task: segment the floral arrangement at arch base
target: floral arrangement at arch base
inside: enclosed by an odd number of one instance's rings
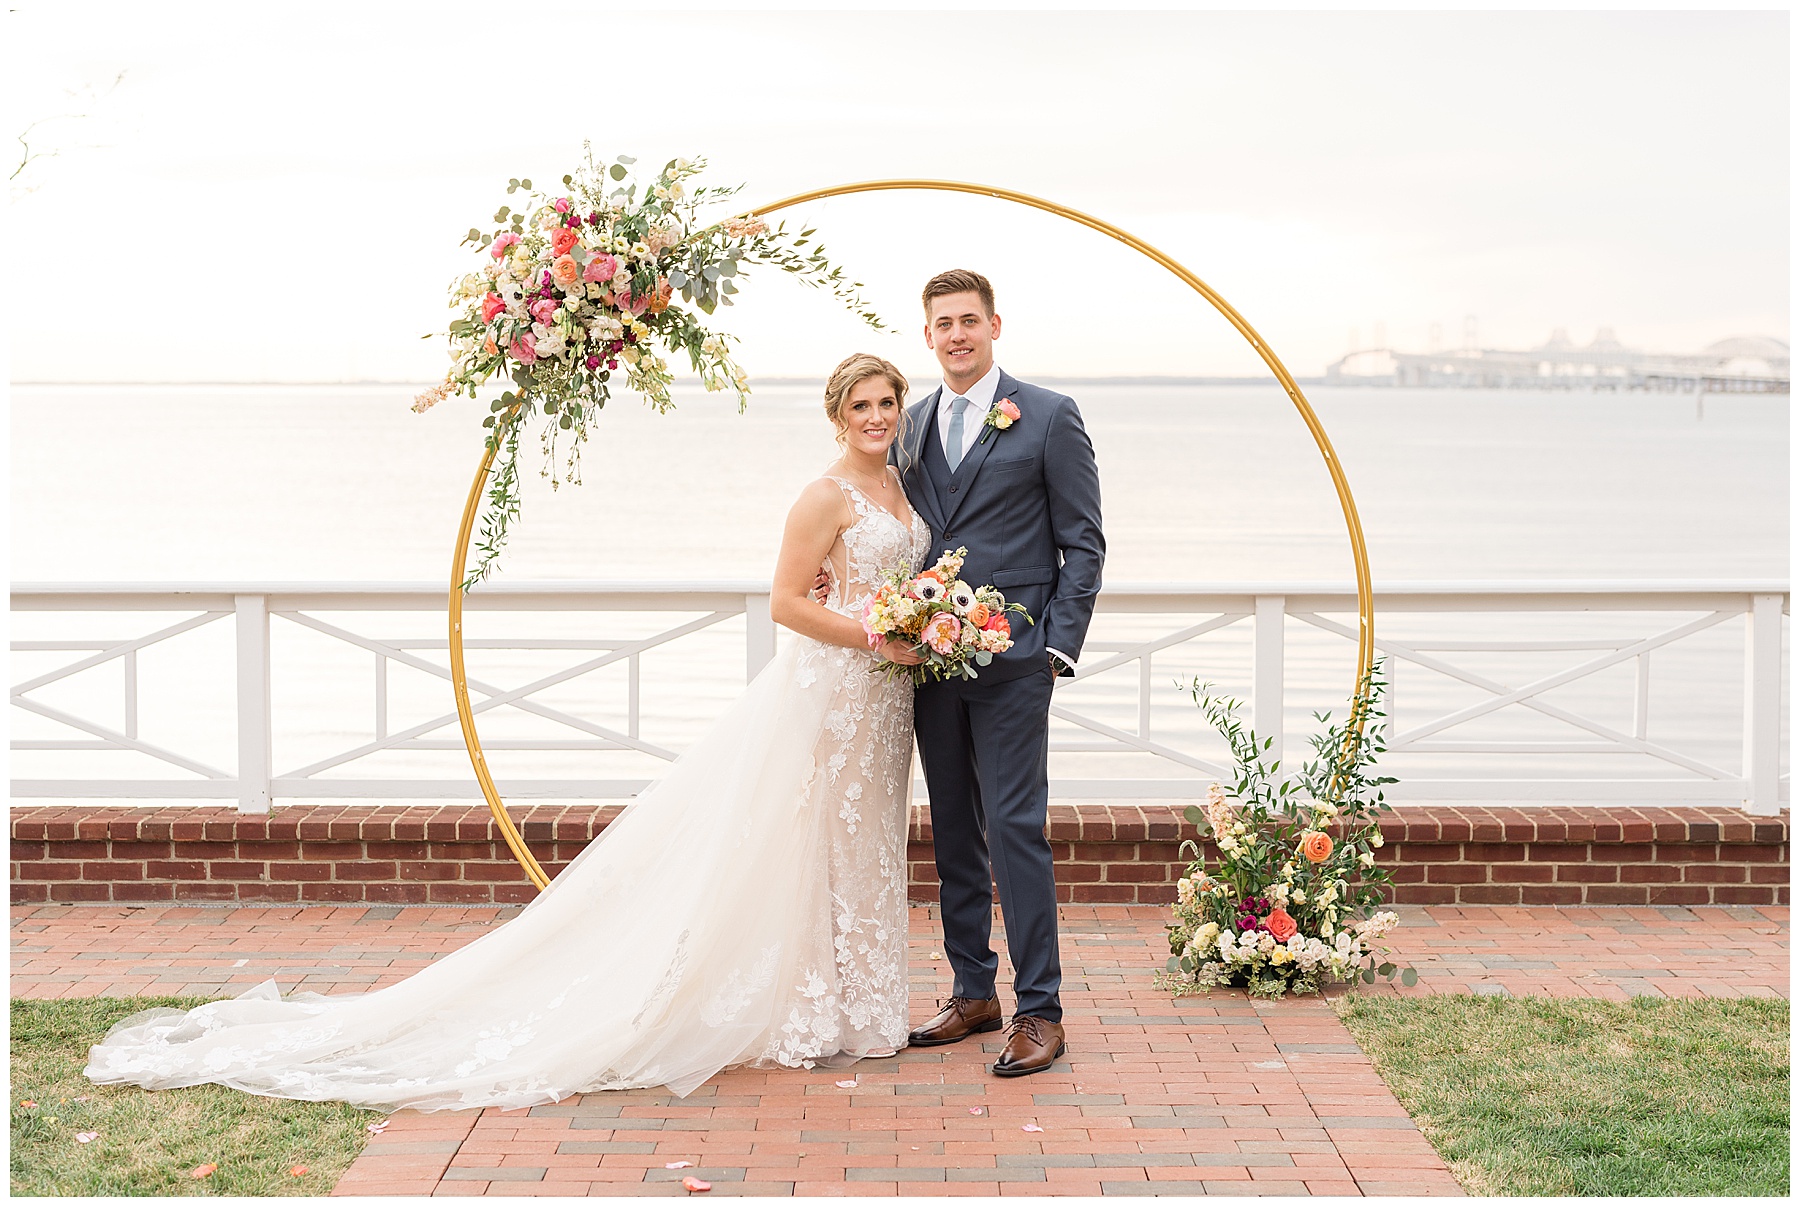
[[[541,440],[551,485],[579,481],[580,445],[615,388],[623,384],[660,413],[672,409],[673,372],[664,356],[683,354],[707,391],[733,389],[741,412],[749,394],[746,376],[730,356],[730,337],[708,330],[697,316],[731,304],[748,265],[769,265],[831,292],[875,329],[884,325],[817,245],[809,228],[795,232],[743,215],[703,222],[701,210],[735,195],[742,186],[692,186],[705,160],[674,159],[640,189],[627,155],[608,165],[596,163],[589,148],[583,165],[548,192],[536,190],[529,179],[509,180],[507,194],[525,194],[519,209],[500,205],[490,229],[471,228],[462,240],[482,253],[479,267],[453,283],[449,304],[459,313],[448,326],[451,367],[441,383],[419,395],[412,409],[422,412],[456,394],[476,398],[495,380],[511,384],[491,398],[483,426],[496,462],[485,502],[477,563],[461,586],[466,590],[487,576],[519,511],[518,456],[521,434],[537,414],[543,417]]]
[[[1208,686],[1195,682],[1190,690],[1209,721],[1230,744],[1237,779],[1230,788],[1214,783],[1204,806],[1190,806],[1186,817],[1219,849],[1218,865],[1209,867],[1196,840],[1183,841],[1181,852],[1195,857],[1178,884],[1173,922],[1167,927],[1172,954],[1157,984],[1180,994],[1217,986],[1246,987],[1252,995],[1270,997],[1319,991],[1325,983],[1396,977],[1409,986],[1417,982],[1417,970],[1392,964],[1381,941],[1398,922],[1397,914],[1381,909],[1390,880],[1375,854],[1384,844],[1377,818],[1387,808],[1381,787],[1396,780],[1371,774],[1385,743],[1379,704],[1384,684],[1373,668],[1360,684],[1345,721],[1331,725],[1329,714],[1314,714],[1325,728],[1310,740],[1315,753],[1298,778],[1278,777],[1281,762],[1263,763],[1273,739],[1261,740],[1237,719],[1238,700],[1214,696]]]

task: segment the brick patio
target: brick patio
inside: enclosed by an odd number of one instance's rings
[[[1238,990],[1173,1001],[1149,983],[1164,954],[1159,907],[1070,905],[1062,909],[1069,1057],[1048,1073],[1005,1082],[984,1073],[998,1042],[919,1051],[834,1072],[733,1070],[683,1100],[651,1091],[599,1094],[529,1110],[396,1115],[337,1185],[338,1194],[679,1194],[682,1175],[704,1177],[718,1194],[1035,1195],[1197,1194],[1460,1194],[1455,1182],[1323,1001],[1253,1002]],[[162,993],[229,995],[274,975],[286,990],[357,991],[390,983],[484,932],[513,908],[320,906],[316,907],[22,906],[13,907],[13,994],[32,997]],[[1542,993],[1623,998],[1637,994],[1786,996],[1788,907],[1551,909],[1405,906],[1395,945],[1422,973],[1419,987],[1376,992]],[[913,1014],[922,1020],[949,986],[933,909],[918,906],[913,913]]]

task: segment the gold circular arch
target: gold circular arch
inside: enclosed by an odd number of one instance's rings
[[[1076,222],[1126,245],[1171,272],[1211,304],[1248,342],[1288,394],[1320,451],[1340,501],[1354,561],[1358,608],[1357,690],[1372,670],[1374,653],[1372,579],[1363,531],[1348,481],[1326,431],[1289,370],[1258,333],[1229,302],[1185,266],[1147,242],[1096,217],[1032,195],[1006,189],[957,181],[892,179],[838,185],[797,194],[753,210],[746,215],[758,217],[814,200],[866,192],[918,190],[971,194],[1020,204]],[[449,600],[449,643],[453,688],[459,721],[475,775],[508,847],[539,890],[550,882],[508,814],[485,762],[466,685],[462,628],[466,560],[481,497],[501,437],[518,412],[516,407],[500,413],[491,442],[480,462],[463,512],[454,552]],[[1361,727],[1361,717],[1352,715],[1353,733]]]

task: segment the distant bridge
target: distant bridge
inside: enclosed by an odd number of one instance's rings
[[[1620,345],[1604,328],[1592,344],[1576,348],[1560,330],[1543,346],[1525,350],[1471,349],[1449,352],[1409,353],[1387,348],[1363,349],[1346,354],[1326,369],[1326,382],[1339,385],[1371,384],[1422,387],[1609,390],[1696,394],[1786,394],[1790,392],[1788,345],[1763,336],[1722,340],[1697,355],[1677,355],[1643,352]]]

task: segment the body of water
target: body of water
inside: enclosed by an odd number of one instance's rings
[[[464,399],[415,416],[410,387],[26,386],[12,390],[12,573],[15,581],[448,581],[451,541],[481,446],[478,408]],[[1376,581],[1786,580],[1788,539],[1787,398],[1711,397],[1700,416],[1692,397],[1313,388],[1309,393],[1355,490]],[[657,416],[629,397],[610,405],[583,454],[583,484],[550,491],[528,446],[524,515],[503,561],[502,581],[767,579],[787,507],[836,451],[814,386],[758,389],[747,415],[717,395],[678,392],[676,413]],[[1350,582],[1352,566],[1336,497],[1313,441],[1277,387],[1068,386],[1081,404],[1101,464],[1110,583]],[[277,772],[370,737],[369,654],[277,623]],[[144,734],[223,767],[233,765],[231,630],[217,624],[143,656]],[[1742,626],[1723,626],[1659,662],[1656,711],[1697,749],[1735,768]],[[743,659],[730,630],[645,661],[644,732],[678,749],[733,690]],[[1249,684],[1248,632],[1239,625],[1157,661],[1157,722],[1174,739],[1197,725],[1173,678],[1197,675],[1241,691]],[[1311,709],[1341,703],[1350,670],[1347,646],[1310,630],[1289,637],[1290,733],[1303,731]],[[649,774],[644,756],[502,751],[496,771],[549,776]],[[120,725],[118,664],[44,690],[69,710]],[[395,727],[448,710],[442,681],[397,670],[391,688]],[[1629,729],[1631,668],[1620,681],[1582,680],[1561,699]],[[125,636],[137,619],[18,615],[17,636]],[[1059,694],[1129,727],[1137,679],[1128,669],[1114,688],[1099,679]],[[622,673],[561,688],[556,704],[599,717],[623,707]],[[1479,691],[1421,676],[1401,680],[1403,707],[1443,709],[1482,697]],[[388,753],[380,773],[467,774],[455,751]],[[510,684],[544,668],[530,657],[479,653],[475,673]],[[438,619],[381,618],[358,630],[379,636],[441,636]],[[1095,640],[1141,640],[1160,620],[1102,616]],[[1489,656],[1483,672],[1523,683],[1540,655]],[[574,632],[582,617],[511,617],[542,637]],[[156,774],[136,755],[99,754],[104,775]],[[67,660],[68,654],[15,654],[15,679]],[[19,752],[15,775],[47,774],[60,753]],[[1067,755],[1059,774],[1105,774],[1105,756]],[[14,712],[18,733],[50,737],[54,724]],[[610,632],[652,630],[656,618],[609,617]],[[1579,760],[1550,759],[1552,773],[1591,774]],[[1534,732],[1498,718],[1488,736]],[[495,713],[483,733],[511,731]],[[152,707],[153,688],[180,706]]]

